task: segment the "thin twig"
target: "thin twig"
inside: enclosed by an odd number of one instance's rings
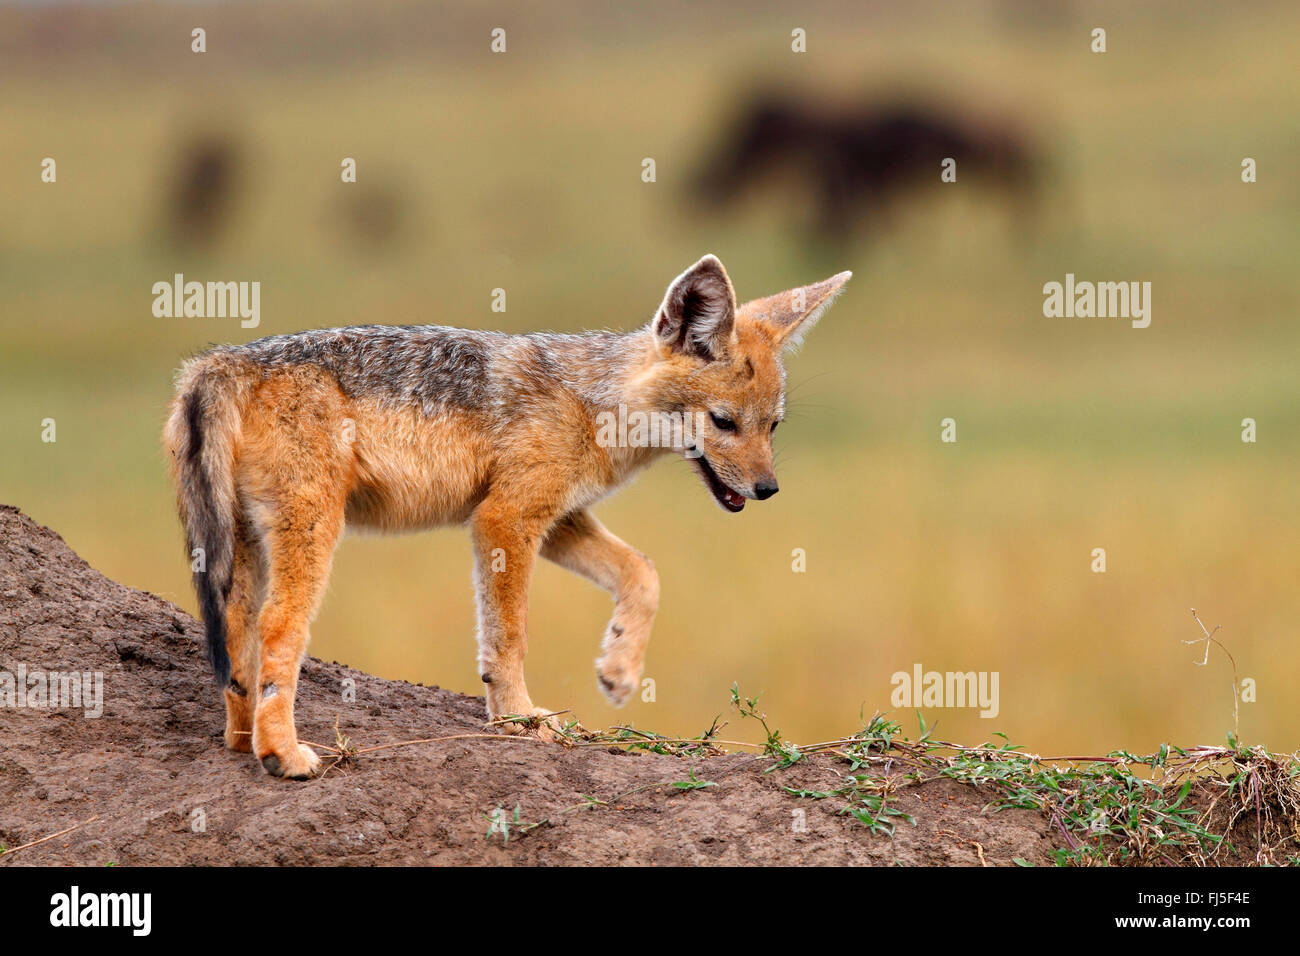
[[[1217,624],[1213,631],[1208,630],[1193,607],[1190,611],[1194,619],[1204,634],[1203,638],[1182,642],[1189,645],[1205,641],[1205,654],[1198,666],[1205,666],[1208,662],[1210,643],[1217,645],[1229,659],[1233,673],[1232,693],[1233,693],[1234,740],[1240,740],[1239,725],[1239,708],[1240,682],[1234,657],[1223,643],[1213,636],[1223,627]]]
[[[0,859],[11,855],[22,850],[41,844],[71,832],[98,819],[100,815],[96,814],[86,820],[37,840],[12,848],[6,849],[0,852]]]

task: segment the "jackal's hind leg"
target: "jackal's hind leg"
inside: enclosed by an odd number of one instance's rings
[[[301,661],[305,655],[309,637],[308,626],[323,595],[331,566],[333,551],[343,525],[342,501],[335,504],[305,495],[279,507],[276,523],[267,536],[269,583],[267,599],[258,619],[261,648],[256,693],[253,745],[255,755],[269,774],[298,780],[313,776],[321,762],[312,749],[299,743],[294,722],[294,704]]]
[[[603,693],[616,706],[622,706],[639,685],[646,650],[659,598],[659,578],[650,560],[607,530],[590,512],[584,510],[568,516],[555,526],[542,547],[543,557],[589,579],[612,594],[617,602],[604,637],[601,656],[596,662],[599,684]]]
[[[250,689],[256,688],[260,642],[257,630],[257,618],[264,599],[264,575],[261,544],[246,521],[241,519],[238,524],[235,540],[232,590],[227,605],[227,649],[231,664],[231,680],[224,692],[227,716],[224,737],[227,747],[235,751],[251,752],[255,698],[250,695]]]

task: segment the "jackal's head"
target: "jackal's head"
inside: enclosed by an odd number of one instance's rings
[[[717,502],[729,512],[740,512],[747,498],[764,500],[779,491],[773,463],[773,434],[785,411],[785,376],[781,355],[798,345],[852,274],[846,271],[823,281],[737,306],[730,278],[718,258],[708,254],[674,280],[650,326],[656,354],[644,384],[655,407],[682,415],[689,426],[681,451],[692,462]]]

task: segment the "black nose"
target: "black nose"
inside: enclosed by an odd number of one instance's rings
[[[765,500],[773,496],[779,491],[779,487],[775,479],[764,479],[756,483],[754,489],[755,497],[759,500]]]

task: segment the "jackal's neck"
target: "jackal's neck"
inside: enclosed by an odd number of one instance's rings
[[[616,410],[620,407],[648,410],[648,399],[640,385],[655,356],[651,335],[648,327],[625,333],[598,333],[569,337],[552,347],[567,385],[584,403],[592,414]]]
[[[597,333],[551,341],[550,355],[562,375],[564,388],[584,404],[588,417],[586,422],[612,469],[611,485],[620,484],[661,456],[679,452],[692,441],[685,427],[674,427],[677,421],[665,415],[654,380],[658,354],[649,327],[626,333]]]

